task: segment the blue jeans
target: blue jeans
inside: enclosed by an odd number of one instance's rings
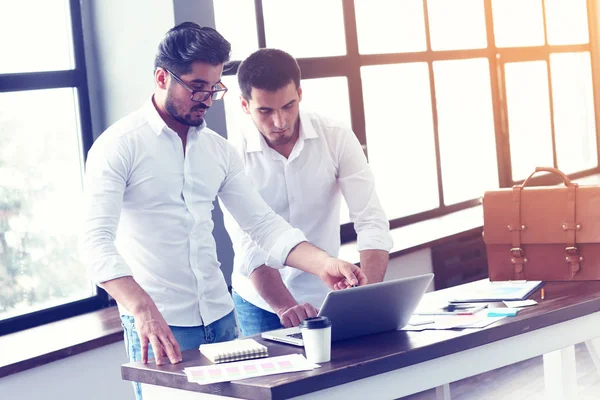
[[[247,301],[234,291],[232,291],[232,296],[241,332],[243,336],[249,336],[272,330],[283,328],[283,327],[277,314],[267,311]]]
[[[169,326],[182,351],[190,349],[198,349],[200,344],[207,343],[222,342],[236,339],[238,335],[234,312],[233,311],[224,317],[206,326],[185,327]],[[125,343],[130,362],[141,361],[141,345],[138,334],[135,327],[133,316],[122,315],[121,319],[124,330]],[[141,385],[135,381],[133,384],[136,397],[137,400],[142,400],[142,396]],[[148,348],[148,360],[155,358],[151,345]]]

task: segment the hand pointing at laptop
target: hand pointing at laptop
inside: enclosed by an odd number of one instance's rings
[[[259,292],[263,293],[265,297],[271,304],[276,305],[273,310],[279,318],[281,325],[287,328],[297,326],[307,318],[317,316],[319,310],[308,302],[299,304],[281,282],[273,278],[273,274],[278,274],[278,272],[268,267],[263,267],[256,270],[251,277]],[[366,285],[369,281],[360,268],[353,264],[336,258],[330,257],[322,252],[323,260],[313,260],[316,262],[310,265],[323,265],[321,271],[311,271],[317,275],[331,288],[335,290],[342,290],[350,287]],[[296,249],[303,250],[302,246],[310,246],[307,242],[299,245]],[[264,287],[269,284],[269,290],[265,292]],[[288,261],[295,262],[289,259],[295,256],[290,254]]]
[[[298,326],[305,319],[318,316],[319,310],[309,303],[305,303],[303,304],[296,304],[286,309],[276,310],[276,314],[280,317],[281,324],[286,328]],[[349,283],[347,279],[344,280],[339,282],[334,285],[334,290],[342,290],[352,287],[356,287],[359,285]],[[366,279],[360,284],[363,285],[367,283]]]

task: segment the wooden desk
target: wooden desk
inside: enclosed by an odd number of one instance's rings
[[[158,367],[154,364],[129,363],[122,366],[123,379],[145,383],[144,400],[155,398],[197,399],[226,398],[271,399],[304,398],[329,400],[359,398],[393,399],[436,387],[550,352],[545,372],[553,378],[546,381],[553,387],[548,392],[548,399],[569,398],[573,389],[574,356],[570,356],[573,345],[600,337],[600,282],[574,282],[564,283],[552,282],[545,285],[545,300],[540,300],[539,291],[529,297],[541,301],[539,305],[522,310],[516,317],[506,318],[484,329],[455,331],[389,332],[334,343],[332,347],[332,361],[313,371],[284,374],[204,386],[188,382],[182,369],[186,367],[211,364],[196,350],[185,351],[183,363]],[[301,348],[260,340],[269,347],[269,354],[273,356],[304,352]],[[428,294],[432,296],[443,296],[447,291],[460,290],[460,286]]]

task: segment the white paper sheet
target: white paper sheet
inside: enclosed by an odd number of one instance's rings
[[[538,303],[538,302],[532,299],[527,299],[529,300],[517,301],[503,301],[503,302],[507,307],[516,308],[531,306],[539,304]]]
[[[420,316],[413,316],[406,327],[402,328],[402,330],[411,331],[418,331],[430,329],[432,330],[455,329],[461,329],[465,328],[470,329],[477,329],[485,327],[492,324],[506,317],[488,317],[485,309],[473,315],[460,315],[438,316],[427,316],[428,320],[421,319]]]
[[[321,366],[310,362],[301,354],[292,354],[283,356],[262,358],[226,363],[216,364],[207,366],[189,367],[184,369],[189,382],[195,382],[201,385],[237,380],[261,376],[291,372],[311,370]]]

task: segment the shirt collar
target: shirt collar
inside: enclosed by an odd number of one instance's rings
[[[252,123],[246,129],[246,153],[259,152],[264,151],[268,146],[263,136]],[[307,139],[314,139],[319,137],[311,122],[311,120],[306,113],[301,112],[299,113],[300,121],[300,130],[297,145]]]
[[[153,96],[152,96],[145,104],[142,109],[145,116],[147,120],[149,125],[154,133],[158,136],[165,131],[175,132],[170,128],[169,128],[158,112],[154,104],[153,100]],[[206,120],[199,126],[195,127],[191,127],[192,129],[187,133],[199,133],[203,129],[207,127]]]
[[[262,135],[254,125],[250,124],[245,130],[246,144],[246,153],[258,152],[262,151],[262,146],[261,142],[264,142],[264,139]]]
[[[300,135],[304,137],[304,139],[314,139],[319,137],[319,136],[312,123],[310,116],[306,113],[300,111]]]

